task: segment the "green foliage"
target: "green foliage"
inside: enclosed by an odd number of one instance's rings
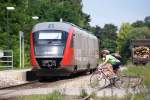
[[[128,34],[128,39],[149,39],[150,37],[150,30],[146,27],[141,27],[139,28],[135,28],[131,30]]]
[[[41,100],[63,100],[63,97],[61,93],[57,91],[54,91],[54,92],[45,98]]]
[[[99,26],[93,27],[92,26],[90,30],[95,34],[93,35],[96,35],[99,39],[99,44],[100,50],[104,49],[105,48],[109,49],[111,52],[115,52],[116,46],[117,48],[116,42],[117,36],[116,38],[117,34],[117,27],[115,25],[111,24],[104,24],[106,25],[102,28]]]
[[[101,34],[100,43],[100,47],[103,48],[107,48],[107,49],[111,51],[109,52],[115,52],[117,45],[116,46],[116,41],[117,37],[116,39],[117,33],[117,27],[115,25],[111,24],[105,24]]]
[[[139,20],[133,23],[132,24],[133,27],[144,27],[145,25],[145,23],[143,21]]]
[[[150,64],[145,65],[147,66],[140,65],[138,66],[132,65],[128,65],[127,67],[128,69],[123,71],[123,73],[125,73],[127,75],[136,76],[140,76],[143,80],[144,85],[148,88],[150,88],[150,83],[149,85],[150,81],[150,72],[149,74],[150,70]]]
[[[8,37],[8,34],[6,32],[2,32],[0,35],[0,49],[7,48],[7,44],[8,45],[6,41],[8,41],[7,38],[3,38],[6,37]]]
[[[82,12],[82,9],[81,0],[68,0],[70,1],[66,0],[30,0],[29,3],[29,12],[28,10],[29,15],[39,15],[40,19],[40,21],[59,21],[61,17],[64,21],[71,22],[82,27],[85,27],[83,26],[88,25],[88,23],[90,20],[89,15],[86,14]]]
[[[146,16],[148,17],[145,17],[144,22],[145,20],[145,25],[150,28],[150,16]]]
[[[112,38],[116,38],[116,37],[117,33],[116,35],[117,30],[117,26],[116,26],[112,24],[105,24],[103,30],[103,35],[104,33],[107,37]]]
[[[140,65],[138,66],[132,65],[131,64],[127,66],[127,70],[124,70],[123,73],[127,74],[125,75],[137,76],[141,77],[143,81],[142,80],[141,86],[142,84],[145,88],[143,89],[148,89],[143,91],[145,92],[135,94],[134,100],[149,100],[150,88],[150,83],[149,85],[150,81],[150,72],[149,74],[150,70],[150,64],[145,65],[147,66]]]
[[[133,27],[146,27],[150,28],[150,16],[146,16],[144,19],[144,22],[143,20],[139,20],[133,23],[132,24]]]
[[[85,97],[88,95],[85,89],[81,89],[80,93],[80,97],[84,98]]]
[[[128,69],[127,70],[123,70],[123,72],[122,73],[126,75],[133,76],[139,76],[143,75],[144,72],[142,71],[147,67],[141,66],[136,66],[131,64],[127,66]]]
[[[130,52],[127,51],[131,51],[129,49],[129,44],[130,40],[128,38],[128,33],[133,29],[131,25],[128,23],[122,23],[121,27],[120,28],[119,32],[117,36],[117,50],[120,51],[121,57],[122,55],[122,59],[123,61],[121,62],[125,63],[127,60],[129,56]],[[127,52],[129,53],[124,53]]]
[[[45,95],[38,95],[24,96],[20,97],[19,100],[64,100],[64,99],[63,95],[59,92],[57,91],[52,92],[51,94]]]
[[[116,46],[117,48],[116,41],[114,40],[109,38],[106,38],[102,39],[100,44],[101,48],[106,48],[111,52],[115,52]]]
[[[144,95],[140,93],[139,93],[135,95],[134,100],[148,100],[146,99],[145,99]]]
[[[120,26],[119,33],[117,35],[117,41],[118,51],[119,49],[119,52],[122,47],[122,44],[123,46],[125,39],[126,41],[127,35],[129,32],[129,31],[133,29],[131,25],[128,23],[122,23],[121,28]]]

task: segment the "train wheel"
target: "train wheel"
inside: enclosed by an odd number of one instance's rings
[[[90,70],[90,74],[92,74],[96,69],[95,68],[91,68]]]
[[[147,64],[148,63],[143,63],[141,64],[145,66]]]
[[[91,70],[90,65],[90,64],[87,65],[87,69],[86,74],[91,74]]]

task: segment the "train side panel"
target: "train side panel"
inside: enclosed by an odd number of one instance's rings
[[[99,51],[98,45],[98,41],[96,37],[86,34],[79,32],[81,31],[77,31],[75,32],[74,41],[74,49],[75,61],[75,65],[79,66],[78,67],[78,70],[86,69],[91,68],[93,69],[94,67],[95,69],[98,63],[99,56],[97,52]]]
[[[70,66],[74,66],[74,49],[72,44],[73,40],[73,33],[74,31],[73,26],[68,33],[69,34],[68,37],[66,45],[64,52],[63,58],[61,62],[61,64],[64,68],[65,65],[65,67]]]
[[[34,69],[35,68],[38,66],[36,60],[35,56],[34,49],[33,37],[33,33],[31,31],[30,36],[30,62]]]

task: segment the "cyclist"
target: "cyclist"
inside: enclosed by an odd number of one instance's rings
[[[117,77],[116,74],[120,64],[121,64],[120,60],[119,60],[113,56],[111,54],[110,56],[110,51],[106,49],[104,51],[103,49],[101,53],[103,57],[103,61],[104,60],[102,64],[99,64],[98,68],[99,67],[104,66],[111,72],[112,78]]]

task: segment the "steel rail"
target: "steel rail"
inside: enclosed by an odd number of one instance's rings
[[[38,82],[38,80],[34,80],[36,81],[31,81],[26,83],[15,85],[5,87],[1,87],[0,90],[4,90],[9,89],[16,88],[28,85],[33,84]]]

